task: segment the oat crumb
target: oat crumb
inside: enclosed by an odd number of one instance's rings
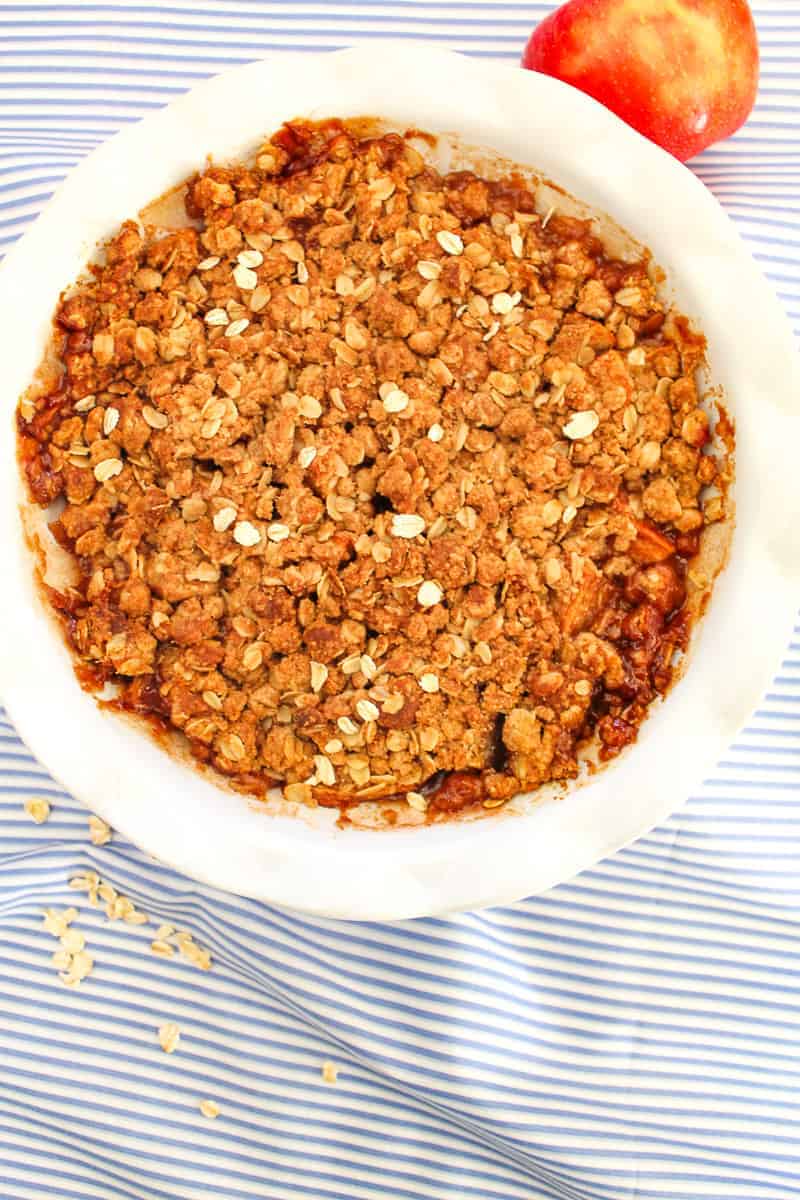
[[[78,910],[72,906],[60,912],[53,908],[48,908],[43,911],[44,915],[43,926],[46,931],[56,937],[62,937],[66,932],[70,924],[78,915]]]
[[[325,1083],[334,1084],[337,1082],[338,1074],[338,1067],[333,1062],[328,1060],[323,1063],[321,1070],[322,1079]]]
[[[112,832],[111,827],[102,819],[94,815],[90,815],[88,819],[90,840],[93,845],[98,846],[106,845],[111,840]]]
[[[168,1022],[161,1025],[158,1029],[158,1036],[159,1044],[165,1053],[170,1054],[174,1052],[180,1042],[181,1034],[180,1030],[177,1024],[173,1022]]]
[[[47,821],[50,815],[51,809],[49,801],[43,797],[30,797],[24,801],[24,809],[28,816],[37,824],[41,824]]]

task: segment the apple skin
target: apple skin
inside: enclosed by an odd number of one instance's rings
[[[745,122],[755,102],[759,76],[759,55],[756,31],[747,0],[569,0],[540,23],[532,33],[522,58],[522,66],[559,78],[593,97],[644,135],[684,162],[710,145],[730,135]]]

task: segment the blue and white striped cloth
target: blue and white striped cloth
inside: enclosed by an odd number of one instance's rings
[[[0,733],[0,1200],[318,1200],[457,1200],[779,1200],[800,1195],[800,627],[778,675],[737,743],[672,820],[567,885],[511,908],[391,925],[351,925],[303,917],[214,892],[159,866],[119,837],[100,849],[88,844],[86,813],[32,760],[7,722]],[[324,49],[393,35],[516,62],[531,27],[551,5],[522,2],[243,0],[39,4],[2,2],[0,21],[0,250],[20,235],[68,169],[104,138],[209,74],[281,47]],[[729,210],[800,326],[800,13],[796,0],[755,3],[763,56],[763,80],[757,112],[737,138],[706,153],[695,167]],[[109,922],[66,882],[91,867],[157,921],[187,928],[214,954],[211,971],[150,953],[154,929]],[[73,904],[97,965],[79,991],[63,988],[49,959],[57,944],[41,925],[42,907]],[[52,818],[35,827],[21,806],[32,793],[51,798]],[[178,1023],[183,1037],[175,1054],[163,1054],[155,1032],[166,1020]],[[198,1112],[204,1098],[221,1107],[214,1122]],[[336,1085],[321,1078],[325,1060],[340,1069]]]

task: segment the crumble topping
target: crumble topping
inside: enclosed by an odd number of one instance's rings
[[[186,185],[187,228],[167,232],[126,222],[106,248],[105,261],[63,298],[56,317],[62,375],[52,392],[20,402],[20,455],[36,502],[66,501],[51,528],[78,563],[79,581],[73,592],[51,593],[79,659],[120,686],[119,706],[154,715],[185,734],[193,753],[251,792],[279,782],[290,801],[337,803],[399,795],[430,816],[473,805],[498,806],[515,793],[576,775],[578,749],[595,734],[606,758],[634,740],[651,702],[669,686],[675,653],[687,644],[686,575],[705,526],[724,517],[729,458],[716,451],[694,379],[706,345],[681,316],[664,309],[644,262],[611,258],[587,222],[536,210],[534,193],[519,181],[489,182],[467,172],[439,176],[406,137],[360,138],[337,122],[283,127],[248,166],[211,167]]]

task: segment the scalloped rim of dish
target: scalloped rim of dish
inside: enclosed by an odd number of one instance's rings
[[[1,603],[7,634],[7,652],[0,667],[2,693],[24,739],[60,782],[119,830],[163,861],[213,886],[315,913],[351,919],[391,919],[506,903],[562,882],[656,824],[680,804],[753,709],[785,642],[800,583],[791,519],[800,497],[790,454],[800,435],[800,416],[792,409],[800,375],[786,318],[719,205],[693,174],[582,94],[546,76],[464,58],[456,53],[389,44],[316,55],[283,54],[226,71],[104,144],[77,167],[0,269],[0,292],[9,315],[0,332],[10,410],[31,381],[42,354],[58,294],[118,225],[196,170],[209,154],[221,161],[245,154],[287,118],[376,113],[384,120],[457,136],[552,180],[651,248],[682,311],[696,317],[708,339],[711,374],[737,424],[737,524],[730,564],[716,584],[712,602],[693,639],[691,668],[649,718],[630,752],[555,803],[529,797],[486,820],[392,830],[392,836],[335,827],[335,812],[304,809],[303,819],[272,813],[185,767],[129,723],[101,709],[78,685],[64,641],[38,598],[18,510],[23,501],[12,420],[5,420],[0,441],[0,525],[9,557]]]

